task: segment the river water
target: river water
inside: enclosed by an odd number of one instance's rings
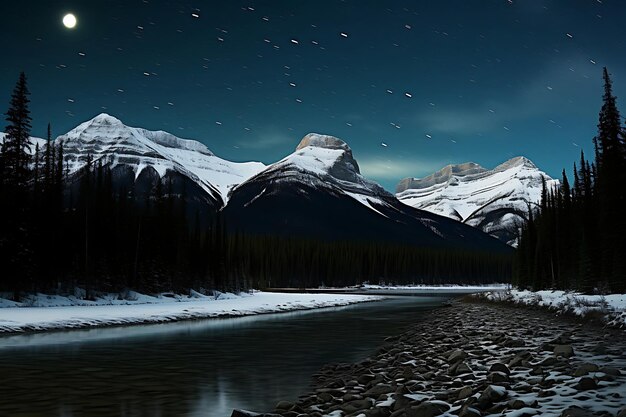
[[[163,417],[228,417],[234,407],[257,411],[270,411],[280,399],[294,400],[309,389],[312,375],[327,363],[360,361],[376,351],[386,337],[400,333],[406,326],[419,320],[424,310],[435,308],[438,301],[432,298],[402,297],[383,301],[336,308],[228,319],[216,319],[153,325],[84,330],[0,337],[0,416],[91,417],[109,416],[132,417],[138,416]]]

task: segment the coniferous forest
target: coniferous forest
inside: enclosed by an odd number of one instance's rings
[[[52,127],[48,125],[47,144],[30,143],[31,117],[26,76],[22,73],[12,94],[6,117],[6,133],[0,154],[0,263],[3,267],[0,290],[13,293],[15,298],[26,292],[67,292],[76,287],[84,288],[89,296],[99,291],[120,291],[126,289],[151,292],[198,290],[240,290],[281,286],[302,287],[353,285],[364,282],[423,283],[485,283],[506,281],[511,274],[511,255],[423,248],[376,242],[342,241],[318,241],[301,238],[248,235],[230,232],[219,214],[199,212],[190,217],[184,198],[172,190],[172,180],[160,179],[148,193],[114,186],[110,166],[89,156],[83,170],[71,174],[64,158],[63,142],[52,141]]]
[[[623,293],[626,289],[626,218],[623,213],[626,200],[626,134],[613,92],[611,78],[605,67],[603,72],[604,86],[603,103],[599,114],[598,133],[593,139],[595,157],[591,161],[581,152],[580,161],[574,164],[572,183],[563,169],[561,188],[548,190],[544,184],[539,211],[529,208],[528,222],[524,225],[515,261],[514,281],[517,285],[537,290],[550,288],[573,289],[584,292]]]

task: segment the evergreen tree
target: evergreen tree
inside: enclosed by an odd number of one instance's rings
[[[29,182],[31,178],[30,157],[30,133],[31,123],[28,93],[25,74],[21,73],[11,96],[10,105],[6,115],[7,125],[5,129],[6,134],[2,150],[2,182],[0,198],[2,202],[0,210],[0,264],[3,268],[1,276],[10,277],[13,281],[9,283],[4,282],[4,287],[13,291],[15,300],[19,298],[20,292],[28,288],[31,284],[33,264],[31,242],[32,224],[29,224],[29,212],[30,207]]]
[[[44,187],[47,193],[50,190],[52,173],[52,163],[53,165],[52,156],[51,129],[51,124],[48,122],[47,129],[46,144],[45,148],[44,161],[44,171],[43,175],[44,179]]]
[[[568,178],[564,168],[562,171],[562,182],[560,190],[563,197],[563,209],[567,211],[571,208],[572,201],[571,190]]]
[[[33,175],[33,187],[36,201],[39,197],[40,185],[40,150],[39,145],[40,144],[36,143],[35,148],[34,158]]]
[[[31,120],[29,106],[29,91],[27,87],[26,78],[25,74],[22,72],[11,96],[10,106],[6,114],[6,120],[8,123],[5,129],[6,134],[3,149],[3,162],[4,168],[3,179],[15,192],[25,194],[31,175],[30,166],[29,167],[31,150],[30,139]]]

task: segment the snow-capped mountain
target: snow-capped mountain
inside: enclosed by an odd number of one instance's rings
[[[332,136],[310,133],[305,136],[300,142],[293,153],[276,163],[271,165],[256,175],[251,177],[249,181],[270,181],[274,184],[289,183],[297,182],[327,190],[332,193],[340,193],[350,196],[355,200],[375,211],[372,204],[385,205],[385,200],[393,196],[379,185],[361,176],[358,164],[353,157],[350,147],[343,141]],[[267,190],[255,197],[261,197]]]
[[[221,208],[226,202],[230,189],[265,168],[264,164],[257,162],[235,163],[216,157],[203,143],[192,140],[182,139],[163,131],[154,131],[126,126],[117,118],[103,113],[80,125],[55,140],[64,143],[65,160],[71,173],[76,172],[86,164],[88,155],[92,156],[96,165],[99,160],[115,169],[121,170],[128,174],[133,174],[136,182],[142,175],[153,177],[157,175],[162,178],[167,175],[181,176],[190,180],[218,202],[217,206]]]
[[[488,248],[502,251],[501,244],[484,233],[455,221],[403,205],[391,194],[375,183],[363,177],[348,145],[338,138],[313,133],[305,136],[292,154],[265,169],[234,188],[229,196],[228,205],[223,209],[227,224],[233,224],[240,230],[253,233],[306,236],[331,240],[356,239],[374,241],[391,241],[431,247]]]
[[[515,157],[490,170],[472,162],[456,165],[449,165],[429,176],[421,179],[407,178],[401,180],[396,189],[398,199],[407,205],[451,218],[480,229],[515,247],[518,227],[527,216],[529,203],[533,207],[541,201],[542,179],[545,178],[548,189],[559,185],[558,181],[551,178],[525,157]]]

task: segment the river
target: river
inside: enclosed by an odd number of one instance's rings
[[[312,375],[326,363],[359,361],[373,353],[386,337],[400,333],[406,326],[420,320],[421,312],[438,306],[436,298],[400,297],[383,301],[336,308],[225,319],[213,319],[152,325],[70,331],[0,337],[0,416],[91,417],[108,416],[131,417],[139,416],[162,417],[229,417],[233,408],[269,412],[280,399],[295,399],[309,388]]]

